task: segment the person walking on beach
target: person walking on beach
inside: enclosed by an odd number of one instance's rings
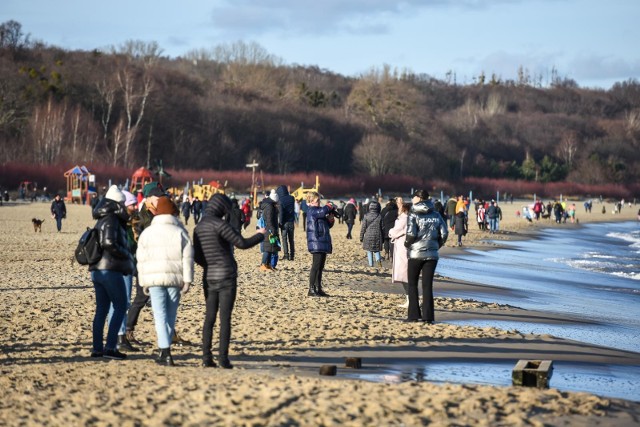
[[[489,208],[487,209],[486,216],[488,219],[490,230],[490,234],[494,234],[497,230],[498,211],[496,205],[495,200],[491,200]]]
[[[352,231],[357,215],[357,209],[355,203],[355,201],[352,197],[345,206],[344,211],[344,221],[347,226],[347,232],[346,239],[352,239]]]
[[[190,217],[192,208],[191,204],[187,195],[185,195],[182,203],[180,209],[183,216],[184,217],[185,225],[188,225],[188,221]]]
[[[112,185],[93,212],[93,216],[97,221],[95,227],[98,231],[102,255],[98,262],[89,266],[96,297],[96,309],[93,321],[92,332],[93,341],[91,357],[104,357],[110,359],[123,360],[127,356],[117,350],[118,332],[125,317],[127,308],[127,294],[124,276],[134,274],[134,261],[127,242],[126,227],[129,216],[124,205],[126,198],[116,185]],[[113,308],[113,314],[108,326],[106,345],[103,341],[105,322],[111,305]]]
[[[454,222],[454,231],[458,238],[457,241],[457,246],[462,246],[462,237],[468,233],[468,218],[465,211],[464,206],[459,206],[457,212],[454,217],[455,221]]]
[[[302,217],[303,231],[306,231],[306,226],[308,211],[308,205],[306,200],[305,199],[301,199],[300,204],[300,210],[302,213]]]
[[[199,199],[198,197],[195,197],[193,201],[191,206],[193,215],[194,217],[194,223],[197,225],[200,220],[202,214],[203,208],[203,204]]]
[[[56,222],[57,231],[60,232],[62,227],[62,219],[66,218],[66,208],[65,204],[60,195],[61,194],[57,194],[52,202],[50,209],[52,217]]]
[[[333,208],[327,205],[320,207],[320,195],[316,192],[309,192],[306,197],[306,201],[308,206],[308,212],[306,230],[308,251],[312,254],[312,266],[310,271],[308,296],[313,296],[328,297],[329,295],[325,293],[322,287],[322,277],[327,255],[332,253],[332,242],[330,233],[330,229],[335,221],[334,216]]]
[[[241,232],[242,228],[242,224],[244,223],[245,219],[244,214],[239,205],[238,200],[234,197],[230,197],[231,204],[231,208],[226,215],[227,221],[234,230]]]
[[[136,255],[137,259],[138,275],[140,285],[150,297],[157,337],[157,341],[159,352],[155,363],[173,367],[174,363],[170,349],[175,329],[175,323],[181,294],[187,293],[193,280],[194,269],[193,250],[192,243],[186,230],[178,218],[178,209],[169,197],[160,197],[157,202],[156,213],[150,226],[145,229],[139,238]]]
[[[196,227],[194,231],[194,256],[195,262],[204,268],[203,285],[206,307],[202,338],[203,362],[203,367],[216,367],[211,351],[213,331],[217,314],[220,313],[220,330],[218,364],[225,369],[231,369],[232,365],[228,357],[231,332],[231,319],[237,292],[237,283],[238,269],[233,253],[233,248],[248,249],[263,241],[266,230],[260,227],[253,237],[246,239],[223,219],[232,210],[232,202],[227,196],[220,194],[214,194],[211,199],[205,217]]]
[[[251,198],[246,198],[243,202],[241,207],[242,213],[243,211],[244,217],[243,227],[246,231],[246,229],[249,225],[251,221],[252,210],[251,207]]]
[[[450,227],[453,230],[455,222],[455,218],[456,208],[457,204],[460,199],[461,198],[457,197],[451,196],[453,197],[450,197],[446,204],[446,215],[445,219],[447,219],[448,217]]]
[[[282,234],[282,239],[283,259],[286,260],[293,261],[295,253],[294,233],[295,223],[295,201],[294,197],[290,195],[286,186],[281,184],[276,190],[278,197],[278,203],[279,207],[278,212],[278,224]]]
[[[374,258],[378,267],[382,267],[380,251],[382,250],[383,233],[382,218],[380,214],[380,204],[376,201],[372,201],[369,205],[368,211],[363,220],[361,228],[360,237],[363,247],[367,253],[367,258],[369,267],[374,267]]]
[[[389,232],[394,226],[399,213],[399,209],[395,198],[390,198],[387,204],[384,209],[382,209],[381,213],[383,232],[383,241],[384,259],[390,259],[393,255],[389,234]]]
[[[408,264],[407,251],[405,247],[405,238],[408,214],[411,207],[411,203],[401,203],[399,206],[399,214],[395,222],[394,226],[389,232],[389,236],[393,245],[393,249],[394,253],[392,259],[392,283],[401,283],[403,287],[406,297],[406,303],[399,306],[403,308],[408,308],[409,304],[408,287],[408,278],[407,274]]]
[[[480,230],[486,230],[485,221],[485,216],[486,212],[484,207],[484,203],[481,199],[480,202],[477,208],[476,215],[478,225]]]
[[[278,201],[278,195],[273,189],[267,198],[266,196],[261,202],[259,208],[261,212],[261,217],[264,218],[264,227],[267,231],[267,237],[264,241],[262,247],[262,260],[260,270],[266,272],[275,270],[275,263],[273,258],[277,258],[278,252],[280,250],[279,245],[278,218],[278,214],[276,204]]]
[[[408,257],[408,283],[409,293],[408,322],[416,322],[421,320],[431,324],[435,322],[435,313],[433,295],[433,279],[439,256],[439,249],[445,244],[448,237],[448,227],[441,215],[434,211],[432,203],[426,190],[418,190],[413,195],[412,199],[413,205],[407,220],[405,247],[409,248]],[[422,288],[423,292],[422,313],[419,306],[418,295],[418,280],[422,272]]]

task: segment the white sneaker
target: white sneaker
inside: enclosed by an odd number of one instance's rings
[[[408,308],[409,304],[409,299],[407,295],[406,297],[406,302],[402,304],[398,305],[398,307],[403,308]]]

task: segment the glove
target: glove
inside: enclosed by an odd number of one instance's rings
[[[190,287],[190,283],[186,282],[184,282],[182,287],[181,288],[181,295],[183,295],[187,293],[189,291]]]

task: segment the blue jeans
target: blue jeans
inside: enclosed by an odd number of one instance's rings
[[[57,231],[60,232],[62,227],[62,217],[57,215],[56,214],[56,219],[55,217],[56,223]]]
[[[497,231],[497,218],[489,218],[490,231],[493,232]]]
[[[133,279],[133,275],[125,275],[124,278],[127,296],[126,294],[126,309],[128,312],[130,305],[131,298]],[[122,325],[118,332],[118,335],[124,335],[126,332],[126,314],[123,320]],[[108,315],[107,320],[110,324],[114,311],[113,304],[111,304]]]
[[[271,267],[276,268],[278,260],[278,255],[276,251],[276,253],[262,252],[262,264],[267,265],[271,265]]]
[[[180,289],[176,287],[170,287],[154,286],[148,288],[150,296],[158,341],[158,348],[163,349],[170,348],[175,328],[176,317],[180,299]]]
[[[375,255],[375,261],[377,262],[381,261],[381,255],[379,251],[377,252],[367,251],[367,257],[369,266],[372,267],[373,265],[373,259]]]
[[[105,349],[116,350],[118,332],[125,317],[127,306],[127,293],[123,274],[119,272],[108,270],[96,270],[91,272],[91,279],[94,286],[96,297],[96,310],[93,322],[92,332],[93,334],[93,352],[101,352]],[[114,311],[108,326],[106,345],[103,342],[105,323],[110,307],[113,303]]]

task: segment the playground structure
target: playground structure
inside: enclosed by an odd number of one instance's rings
[[[65,200],[74,203],[82,204],[87,203],[90,201],[91,194],[96,192],[95,181],[95,175],[91,174],[89,170],[84,166],[74,166],[73,168],[64,173],[66,181],[66,186],[67,190]]]
[[[315,187],[305,188],[303,183],[301,183],[301,186],[292,192],[290,193],[295,199],[296,200],[301,200],[306,198],[307,193],[312,192],[317,192],[319,193],[320,184],[318,175],[316,175]]]
[[[208,200],[215,194],[225,194],[225,190],[226,182],[224,186],[218,181],[213,180],[206,184],[194,184],[189,185],[189,183],[183,188],[174,187],[167,189],[167,192],[171,194],[175,197],[180,196],[187,195],[191,201],[197,197],[201,201],[206,199]]]
[[[139,192],[137,191],[142,191],[145,185],[153,181],[153,177],[150,171],[144,167],[140,167],[140,168],[136,170],[133,174],[131,179],[131,183],[129,187],[129,191],[135,195]]]

